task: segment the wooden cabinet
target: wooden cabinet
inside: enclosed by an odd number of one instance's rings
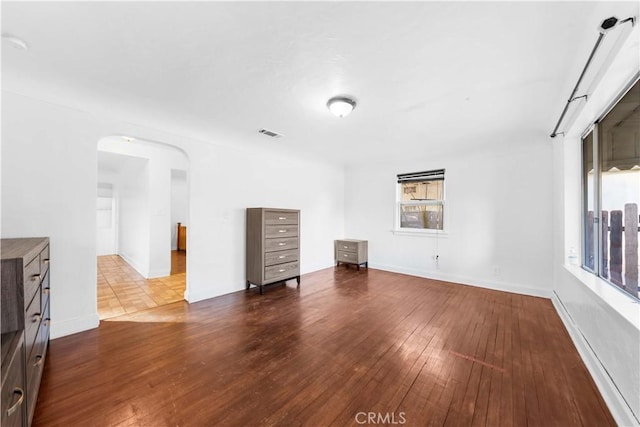
[[[359,271],[361,264],[368,268],[368,241],[364,240],[348,239],[334,240],[334,257],[337,267],[340,263],[349,264],[356,264]]]
[[[24,239],[1,239],[1,264],[2,336],[2,425],[5,426],[5,417],[10,417],[6,421],[7,425],[30,425],[33,418],[49,340],[50,318],[49,238],[26,238]],[[5,354],[5,350],[13,347],[17,341],[14,352]],[[21,421],[17,421],[19,411],[22,411]],[[8,410],[15,407],[9,415]]]
[[[246,212],[246,288],[253,284],[259,287],[262,295],[264,285],[296,278],[298,287],[300,283],[299,248],[299,230],[300,210],[265,208],[248,208]]]

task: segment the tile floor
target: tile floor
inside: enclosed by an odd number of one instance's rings
[[[186,283],[186,252],[172,251],[172,264],[170,276],[152,279],[146,279],[120,257],[116,255],[99,256],[97,261],[98,267],[98,310],[100,319],[105,319],[183,300]]]

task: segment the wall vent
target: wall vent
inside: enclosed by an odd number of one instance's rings
[[[263,128],[258,131],[260,133],[269,136],[269,137],[278,138],[282,137],[284,135],[268,130]]]

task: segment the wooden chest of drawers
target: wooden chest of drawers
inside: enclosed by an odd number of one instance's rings
[[[259,286],[262,295],[264,285],[296,278],[299,287],[300,282],[299,249],[299,210],[264,208],[247,208],[246,216],[246,289],[252,284]]]
[[[19,425],[17,412],[21,411],[22,425],[30,425],[33,418],[49,340],[50,318],[49,238],[26,238],[24,239],[1,239],[2,281],[2,343],[8,342],[11,335],[18,334],[20,343],[18,351],[20,361],[6,366],[3,359],[2,370],[2,399],[3,417],[8,415],[3,411],[8,407],[12,407],[20,402],[21,409],[12,410],[11,420],[7,420],[7,425]],[[16,378],[20,376],[23,380],[23,387],[13,386],[8,381],[5,385],[5,378]],[[18,393],[17,387],[23,391]]]
[[[368,268],[368,241],[364,240],[346,239],[334,240],[334,256],[337,267],[341,263],[357,265],[359,271],[361,264]]]

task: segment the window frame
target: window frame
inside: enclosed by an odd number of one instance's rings
[[[601,152],[599,137],[600,131],[599,126],[606,117],[618,104],[622,99],[640,80],[640,73],[637,73],[618,93],[595,120],[589,124],[580,137],[581,167],[581,240],[581,248],[582,258],[580,264],[582,270],[602,280],[615,289],[637,303],[640,299],[621,288],[603,275],[604,268],[603,261],[601,208],[602,200],[602,174],[600,162]],[[594,170],[592,195],[594,199],[593,205],[594,219],[593,244],[594,266],[592,270],[587,264],[587,242],[586,233],[587,225],[586,220],[588,208],[586,175],[584,169],[584,140],[592,133],[592,161]]]
[[[448,211],[446,200],[447,194],[447,186],[444,168],[431,171],[425,171],[424,173],[436,171],[442,171],[443,176],[442,180],[442,199],[410,201],[402,201],[402,187],[403,183],[398,182],[398,176],[396,176],[396,194],[394,210],[395,210],[394,219],[394,224],[393,233],[400,235],[444,236],[448,235],[448,226],[449,222]],[[402,206],[424,206],[422,205],[437,206],[441,206],[442,210],[442,219],[443,225],[442,229],[420,228],[401,227],[401,212]],[[423,181],[429,181],[428,178]]]

